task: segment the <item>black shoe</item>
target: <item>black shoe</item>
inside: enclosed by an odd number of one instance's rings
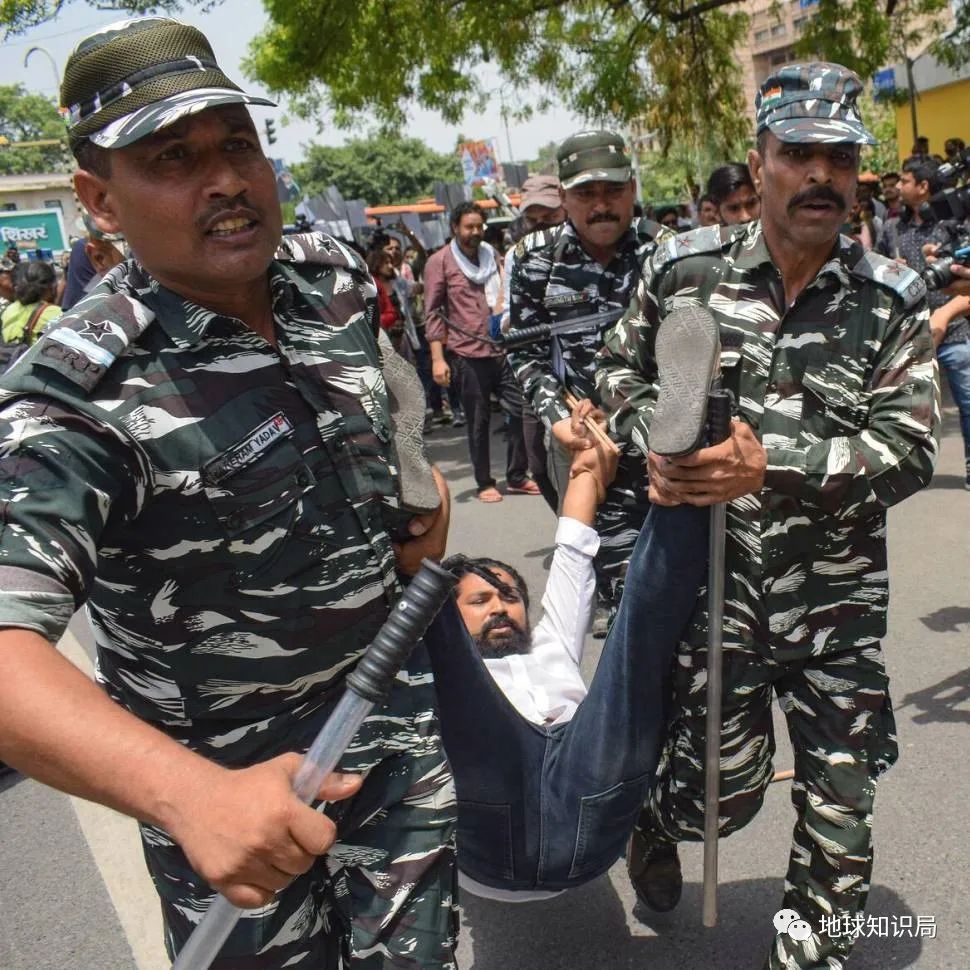
[[[705,307],[686,307],[674,311],[663,319],[657,332],[655,352],[658,368],[658,398],[650,424],[649,447],[654,453],[670,457],[686,455],[700,448],[705,442],[708,397],[718,368],[720,344],[718,326],[711,313]]]
[[[13,768],[1,761],[0,762],[0,779],[8,775],[16,773],[16,769]]]
[[[682,874],[676,845],[651,845],[639,830],[635,829],[628,844],[627,859],[628,874],[639,901],[652,910],[658,912],[668,912],[674,909],[680,901],[683,884]]]

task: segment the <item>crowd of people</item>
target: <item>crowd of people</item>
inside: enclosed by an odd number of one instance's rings
[[[808,933],[777,933],[764,959],[767,970],[845,967],[854,939],[840,928],[864,911],[872,872],[872,815],[877,781],[898,757],[882,644],[888,614],[886,511],[931,480],[940,440],[938,357],[958,399],[970,270],[956,266],[931,316],[921,269],[961,236],[927,204],[951,174],[921,153],[904,164],[895,201],[860,171],[860,148],[875,141],[857,110],[861,81],[839,64],[785,64],[756,95],[757,141],[746,159],[713,170],[686,232],[680,211],[642,212],[625,140],[610,130],[578,131],[557,148],[557,174],[531,177],[512,233],[490,232],[483,209],[469,201],[450,211],[451,241],[430,255],[402,225],[375,234],[368,252],[318,232],[283,236],[275,182],[247,106],[266,104],[224,77],[204,34],[168,17],[143,17],[102,28],[81,42],[66,63],[62,90],[80,195],[93,227],[76,254],[91,265],[80,302],[43,327],[54,279],[36,260],[14,274],[3,330],[30,346],[0,384],[0,756],[20,771],[138,818],[172,959],[183,949],[217,890],[250,913],[234,928],[213,967],[454,968],[458,869],[473,891],[519,902],[566,890],[604,872],[623,852],[638,899],[656,912],[676,907],[683,886],[677,845],[703,832],[709,506],[726,507],[719,832],[728,836],[755,817],[771,777],[773,697],[781,703],[795,755],[794,828],[782,908],[797,913]],[[554,561],[539,623],[529,623],[529,592],[513,565],[463,552],[446,560],[459,586],[308,808],[291,790],[300,759],[423,558],[442,560],[451,545],[446,478],[415,453],[413,427],[430,433],[444,420],[464,427],[479,502],[494,506],[510,493],[543,498],[558,517]],[[97,686],[53,649],[76,609],[86,606],[98,651]],[[730,392],[736,408],[724,441],[708,441],[705,411],[713,387]],[[606,644],[591,685],[578,676],[584,637],[597,612]],[[503,411],[505,469],[493,474],[493,407]],[[416,394],[390,372],[400,356],[414,363]],[[409,497],[431,491],[431,511]]]

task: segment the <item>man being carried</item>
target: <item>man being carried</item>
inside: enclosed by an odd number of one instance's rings
[[[748,153],[752,176],[762,200],[761,220],[740,229],[699,229],[660,247],[647,268],[632,311],[607,337],[597,381],[616,434],[649,452],[657,392],[655,341],[666,317],[679,306],[708,306],[720,327],[722,382],[734,395],[740,413],[726,442],[676,459],[649,455],[650,501],[664,506],[728,504],[719,824],[725,836],[746,824],[759,809],[772,774],[772,694],[778,694],[796,757],[792,798],[797,814],[784,900],[813,930],[807,941],[779,934],[765,964],[771,970],[843,967],[853,941],[845,929],[864,910],[872,868],[871,824],[876,780],[897,758],[894,722],[880,640],[885,635],[887,603],[886,509],[928,484],[938,449],[938,388],[923,284],[914,273],[838,234],[855,192],[860,145],[874,142],[855,109],[862,83],[838,64],[788,64],[763,83],[757,99],[758,148]],[[706,603],[701,599],[677,660],[667,750],[631,843],[628,866],[639,898],[654,909],[671,909],[681,896],[677,841],[700,838],[703,826],[707,654]]]

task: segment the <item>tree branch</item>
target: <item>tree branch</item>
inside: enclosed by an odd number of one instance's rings
[[[674,23],[678,23],[718,8],[739,3],[741,0],[701,0],[701,1],[686,9],[679,13],[672,13],[669,19]]]

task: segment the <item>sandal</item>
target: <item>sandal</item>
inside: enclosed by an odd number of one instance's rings
[[[537,495],[541,495],[541,491],[537,484],[532,479],[525,479],[520,485],[513,485],[507,482],[506,491],[511,494]]]
[[[490,486],[478,491],[477,495],[477,499],[482,502],[488,504],[496,503],[502,501],[503,497],[499,491],[494,486]]]

